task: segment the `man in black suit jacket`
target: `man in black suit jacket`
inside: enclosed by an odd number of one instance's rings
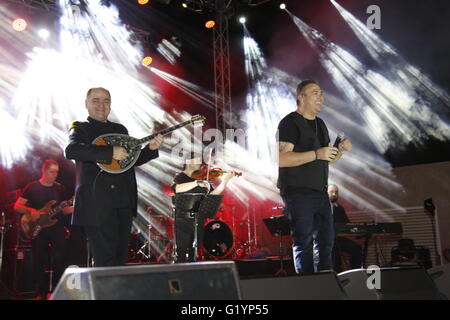
[[[132,219],[137,214],[137,187],[134,167],[120,174],[111,174],[100,170],[96,162],[108,164],[114,159],[119,161],[124,159],[129,155],[123,147],[106,145],[101,147],[91,142],[102,134],[113,133],[128,134],[127,130],[123,125],[107,121],[110,112],[111,98],[109,91],[103,88],[93,88],[88,91],[85,104],[89,114],[86,122],[73,122],[70,131],[69,144],[65,150],[66,158],[76,160],[77,176],[77,181],[74,212],[72,222],[73,224],[83,226],[87,235],[94,259],[95,267],[123,265],[126,260],[129,236],[131,231]],[[141,165],[158,157],[158,150],[163,140],[162,136],[158,135],[142,151],[135,165]]]

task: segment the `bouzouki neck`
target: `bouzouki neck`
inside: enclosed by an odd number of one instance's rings
[[[180,123],[176,125],[162,130],[152,134],[148,136],[141,139],[136,139],[138,140],[134,141],[135,146],[141,145],[153,139],[158,135],[165,135],[182,127],[183,127],[192,122],[192,120],[189,120],[182,123]]]

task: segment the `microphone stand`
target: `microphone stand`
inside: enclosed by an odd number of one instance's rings
[[[436,210],[433,210],[430,216],[432,224],[433,237],[435,250],[436,259],[435,264],[437,265],[441,265],[441,257],[438,248],[438,244],[436,232],[435,212],[435,211]]]
[[[440,250],[439,245],[437,240],[436,229],[436,208],[433,202],[432,198],[431,198],[424,200],[424,209],[430,213],[430,217],[432,226],[432,229],[434,244],[435,253],[436,257],[436,262],[435,260],[436,265],[440,265],[442,260],[441,261]]]

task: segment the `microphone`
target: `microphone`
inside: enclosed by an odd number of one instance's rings
[[[342,140],[344,140],[345,136],[346,135],[342,132],[339,132],[334,143],[333,147],[338,148],[339,145]]]

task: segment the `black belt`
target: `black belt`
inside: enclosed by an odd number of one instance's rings
[[[177,212],[176,210],[175,215],[175,217],[179,217],[193,219],[195,218],[195,213],[191,212],[187,212],[185,211]]]
[[[288,195],[301,193],[302,194],[321,194],[325,192],[327,192],[327,186],[325,186],[323,190],[319,190],[305,187],[287,186],[286,189],[284,189],[283,195]]]

